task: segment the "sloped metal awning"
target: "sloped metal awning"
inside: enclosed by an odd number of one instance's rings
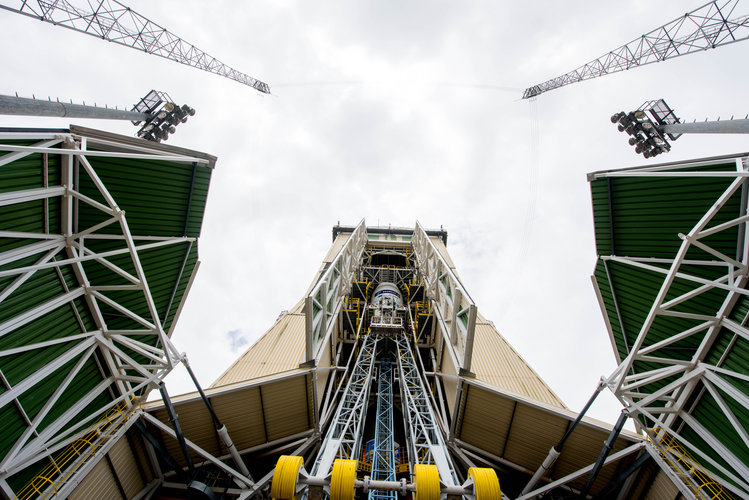
[[[465,379],[462,387],[457,418],[454,427],[454,441],[456,446],[474,458],[485,458],[506,468],[532,475],[545,459],[550,449],[558,443],[577,417],[576,413],[559,407],[555,407],[498,389],[478,381]],[[544,479],[547,482],[555,481],[595,463],[612,428],[591,419],[583,419],[566,442],[559,457]],[[633,453],[604,467],[589,493],[595,494],[608,484],[614,475],[634,461],[637,453]],[[642,441],[641,437],[623,432],[615,442],[612,455]],[[587,479],[587,474],[582,474],[568,483],[571,488],[582,489]]]
[[[218,418],[226,427],[236,447],[240,454],[257,452],[266,448],[280,449],[285,443],[293,443],[312,434],[316,426],[313,398],[313,371],[308,369],[301,369],[221,387],[207,389],[205,393]],[[228,456],[226,449],[221,446],[220,439],[215,430],[210,414],[203,401],[196,392],[174,398],[172,402],[179,417],[179,422],[188,444],[193,461],[200,462],[206,459],[196,450],[196,446],[215,457]],[[187,465],[178,443],[170,433],[159,430],[167,451],[182,466]],[[168,414],[162,402],[154,402],[145,406],[144,410],[162,422],[168,423]]]

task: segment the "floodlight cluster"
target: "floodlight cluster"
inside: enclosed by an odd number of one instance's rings
[[[137,133],[138,137],[151,141],[160,142],[167,139],[170,134],[174,134],[176,130],[176,126],[187,121],[188,117],[195,115],[195,110],[186,104],[180,107],[173,103],[167,101],[158,111],[152,114],[152,118],[145,123]]]
[[[629,113],[621,112],[612,115],[611,120],[612,123],[618,124],[618,131],[625,132],[630,136],[628,143],[634,147],[637,154],[641,154],[646,158],[650,158],[666,152],[670,151],[670,144],[661,133],[658,127],[648,116],[644,111],[640,110]]]

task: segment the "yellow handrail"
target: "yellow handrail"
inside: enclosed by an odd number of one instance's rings
[[[27,483],[17,494],[15,500],[29,500],[33,498],[48,498],[52,495],[57,493],[58,486],[62,485],[79,468],[91,458],[94,454],[118,428],[122,426],[130,415],[140,407],[140,401],[132,395],[129,402],[122,401],[110,409],[81,436],[70,444],[57,456],[51,458],[52,462]],[[50,482],[52,489],[40,489]],[[66,471],[62,470],[68,465],[72,465]]]
[[[648,431],[647,438],[656,448],[661,456],[680,477],[685,485],[694,493],[696,498],[703,499],[710,499],[731,500],[733,497],[723,489],[699,463],[664,429],[656,426]]]

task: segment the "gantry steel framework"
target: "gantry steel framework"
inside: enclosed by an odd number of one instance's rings
[[[736,11],[739,0],[724,1],[716,0],[700,7],[682,16],[563,75],[525,89],[523,99],[531,98],[566,85],[656,62],[749,39],[749,15],[738,15]]]
[[[389,356],[380,360],[380,368],[378,374],[378,385],[374,445],[372,457],[372,479],[386,481],[396,481],[395,447],[393,411],[392,366]],[[371,490],[368,499],[395,500],[397,494],[393,491]]]
[[[745,414],[749,401],[745,388],[749,379],[740,361],[749,339],[742,303],[749,295],[749,243],[745,226],[749,220],[747,198],[749,159],[737,157],[732,171],[725,168],[732,160],[718,160],[605,172],[591,175],[593,180],[605,179],[646,182],[672,180],[676,182],[725,181],[725,188],[716,194],[712,204],[687,232],[678,234],[680,243],[673,257],[620,256],[612,249],[611,254],[599,256],[608,283],[615,283],[628,269],[642,276],[650,276],[661,283],[638,331],[623,335],[627,356],[604,382],[649,435],[649,445],[656,448],[656,453],[668,458],[676,449],[683,450],[717,473],[717,479],[724,488],[740,496],[749,495],[749,465],[739,449],[749,449],[749,436]],[[611,292],[616,312],[610,321],[618,321],[614,328],[624,330],[623,295],[632,293],[620,285],[618,298]],[[685,471],[679,471],[693,492],[705,480]],[[704,418],[707,405],[726,422],[728,428],[716,429],[717,422]],[[732,242],[736,255],[726,255],[726,242]],[[739,443],[727,442],[725,435],[737,436]],[[615,265],[619,269],[616,280],[610,276]],[[705,444],[719,455],[718,459],[708,453]],[[718,342],[719,337],[733,340]],[[711,310],[703,304],[715,304]],[[634,342],[626,340],[636,334]],[[690,435],[700,436],[696,441]],[[679,457],[670,457],[676,463]]]
[[[379,338],[374,335],[367,335],[363,341],[353,370],[347,384],[328,432],[322,444],[312,471],[312,476],[327,477],[333,466],[333,462],[338,458],[357,460],[361,448],[364,420],[366,416],[372,377]]]
[[[111,177],[111,162],[122,162],[118,175],[139,164],[182,165],[186,179],[200,166],[209,167],[210,159],[118,142],[113,137],[88,136],[67,132],[21,132],[0,132],[0,168],[12,177],[14,172],[36,172],[23,182],[6,184],[0,196],[0,214],[4,223],[0,235],[0,305],[2,309],[0,361],[3,388],[0,398],[0,410],[9,424],[20,414],[24,429],[17,435],[10,428],[2,440],[14,439],[0,459],[0,488],[8,492],[7,478],[44,458],[52,456],[86,434],[90,423],[116,407],[126,414],[184,358],[168,336],[181,300],[180,283],[185,283],[196,258],[194,228],[169,236],[158,230],[144,231],[140,221],[131,227],[138,214],[128,217],[120,205],[123,201],[102,178],[105,168]],[[173,290],[160,289],[157,301],[147,278],[145,258],[174,251],[177,270]],[[44,324],[71,313],[66,324]],[[38,178],[39,188],[27,183]],[[24,358],[29,367],[17,363]]]
[[[270,94],[270,88],[267,84],[229,66],[182,39],[178,36],[115,0],[96,0],[92,1],[74,0],[47,1],[3,0],[0,4],[0,8],[21,14],[96,37],[228,78],[253,88],[263,93]]]

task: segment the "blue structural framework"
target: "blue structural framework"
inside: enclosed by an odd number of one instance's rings
[[[393,403],[392,380],[392,366],[389,358],[383,358],[380,363],[378,386],[375,440],[372,465],[372,480],[396,481],[395,458],[395,446],[393,431]],[[372,490],[369,493],[369,500],[382,499],[396,499],[396,491]]]

